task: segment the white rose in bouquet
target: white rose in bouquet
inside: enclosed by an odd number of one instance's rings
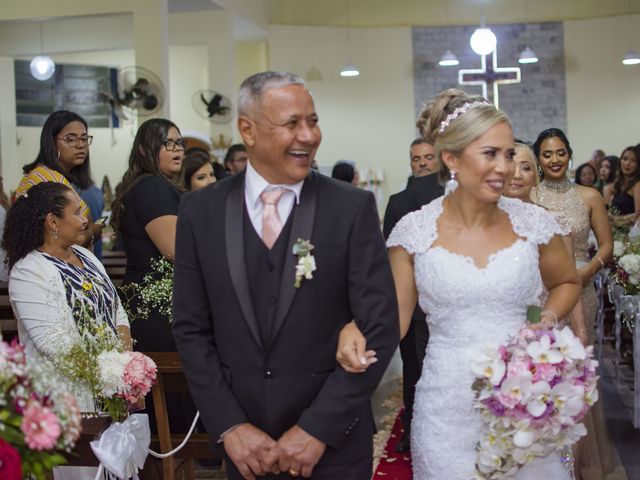
[[[614,242],[613,252],[613,256],[616,257],[621,257],[625,252],[625,247],[623,242],[616,240]]]

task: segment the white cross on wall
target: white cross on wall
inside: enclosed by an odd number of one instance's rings
[[[520,83],[521,79],[521,69],[518,67],[498,67],[497,64],[497,46],[492,53],[492,64],[487,68],[486,55],[481,55],[481,69],[460,69],[458,72],[458,83],[461,85],[482,85],[482,95],[494,104],[496,108],[499,108],[499,97],[498,86],[504,84]],[[489,85],[490,87],[491,97],[489,97]]]

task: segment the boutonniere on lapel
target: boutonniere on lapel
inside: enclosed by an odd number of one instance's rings
[[[298,261],[296,266],[295,279],[295,288],[299,288],[304,278],[309,280],[313,278],[313,273],[316,269],[315,257],[310,253],[314,249],[314,245],[310,243],[310,241],[298,238],[294,244],[292,250],[294,255],[298,256]]]

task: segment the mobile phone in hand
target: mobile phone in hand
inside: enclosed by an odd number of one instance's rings
[[[109,217],[107,216],[103,216],[99,218],[94,222],[95,224],[106,225],[108,224]]]

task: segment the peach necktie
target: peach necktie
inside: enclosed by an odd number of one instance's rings
[[[268,248],[271,249],[275,243],[282,229],[282,222],[278,213],[277,204],[285,191],[286,190],[282,188],[271,190],[266,190],[259,196],[264,206],[262,216],[262,237],[263,241]]]

